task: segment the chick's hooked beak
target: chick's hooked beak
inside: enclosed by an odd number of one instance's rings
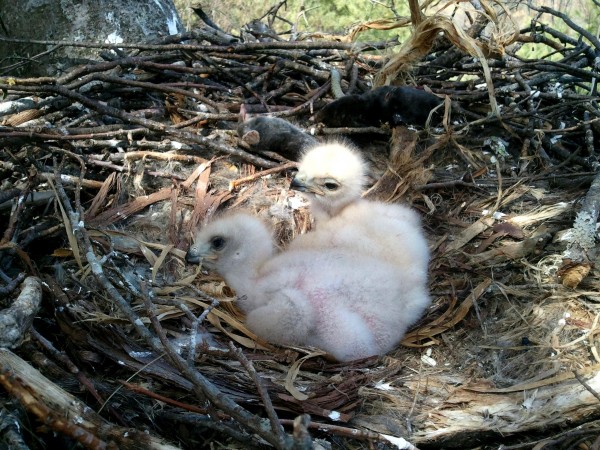
[[[309,181],[304,177],[297,175],[291,180],[290,188],[298,191],[303,192],[312,193],[318,195],[324,195],[324,191],[320,187],[313,183]]]
[[[190,248],[186,254],[185,258],[186,262],[194,264],[200,264],[202,261],[215,259],[215,255],[211,256],[210,251],[210,247],[207,245],[201,246],[194,243]]]

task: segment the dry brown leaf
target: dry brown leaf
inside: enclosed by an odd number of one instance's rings
[[[326,352],[320,351],[315,351],[297,360],[290,368],[287,373],[285,381],[285,387],[288,392],[296,399],[302,401],[307,400],[309,396],[301,392],[294,386],[294,382],[300,370],[301,365],[307,360],[314,357],[321,356],[326,354]]]
[[[420,347],[425,346],[417,343],[425,338],[431,338],[451,328],[464,319],[473,304],[483,295],[490,285],[492,281],[491,279],[486,279],[477,285],[461,304],[454,310],[455,300],[450,307],[442,316],[428,324],[426,324],[407,334],[402,341],[403,345],[411,347]]]
[[[61,258],[73,257],[73,253],[70,249],[62,248],[58,248],[56,249],[55,249],[51,255],[51,256]]]
[[[243,323],[236,319],[219,308],[213,308],[206,318],[213,324],[213,325],[233,339],[248,348],[267,350],[274,348],[267,343],[263,341],[246,327]],[[205,308],[210,308],[209,304],[193,297],[179,297],[180,300],[201,306]],[[249,337],[249,339],[244,338],[241,336],[231,333],[222,326],[219,319],[221,319],[233,328]]]
[[[114,183],[116,179],[116,172],[113,172],[106,178],[97,194],[95,195],[91,205],[85,215],[86,221],[96,216],[100,208],[104,203],[108,194]]]
[[[125,204],[116,206],[99,214],[96,217],[89,219],[90,225],[97,226],[106,226],[114,223],[120,220],[125,219],[152,204],[170,198],[173,188],[171,187],[167,187],[148,195],[137,197],[133,200]]]
[[[376,85],[390,85],[402,72],[409,73],[414,63],[422,59],[430,50],[434,42],[441,33],[459,49],[476,58],[481,64],[485,77],[491,109],[495,115],[500,116],[495,96],[492,76],[485,55],[491,53],[504,54],[504,48],[516,40],[519,34],[518,28],[513,24],[509,27],[510,31],[503,34],[496,32],[493,39],[486,43],[477,40],[468,35],[458,22],[454,15],[443,15],[442,10],[456,6],[456,2],[452,1],[447,3],[438,11],[434,15],[427,17],[415,27],[414,31],[410,38],[404,42],[398,53],[391,57],[378,74],[376,80]],[[486,4],[486,10],[491,23],[496,29],[500,28],[495,16],[489,14],[494,10]]]
[[[508,235],[516,239],[523,239],[525,236],[523,230],[519,227],[509,222],[505,222],[494,225],[493,230],[497,233],[501,233],[504,235]]]
[[[494,225],[494,219],[488,216],[484,216],[476,222],[472,224],[458,235],[455,240],[448,244],[447,248],[447,252],[458,250],[462,248],[478,235],[489,228]]]
[[[155,254],[145,245],[140,243],[139,247],[143,254],[146,258],[150,265],[154,266],[156,263],[157,258]]]
[[[473,386],[464,387],[466,390],[485,393],[506,393],[530,390],[535,389],[575,378],[576,376],[575,372],[569,371],[543,380],[530,382],[528,381],[504,388],[493,388]],[[600,364],[598,364],[577,370],[577,374],[581,376],[591,374],[596,374],[600,369]]]
[[[561,272],[560,276],[562,280],[562,284],[567,287],[574,289],[578,286],[589,273],[591,269],[591,265],[588,263],[583,263],[572,266]]]
[[[71,249],[73,256],[77,263],[80,269],[83,271],[83,266],[78,244],[76,237],[74,235],[70,220],[66,212],[54,185],[53,181],[49,177],[48,182],[55,194],[61,213],[65,230]]]

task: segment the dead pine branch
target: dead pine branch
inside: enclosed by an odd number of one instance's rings
[[[15,348],[21,343],[40,307],[42,294],[42,289],[41,282],[38,278],[30,276],[23,281],[21,291],[19,295],[9,307],[0,311],[0,348]]]

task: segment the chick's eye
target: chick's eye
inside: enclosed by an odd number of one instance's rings
[[[333,191],[338,189],[339,187],[339,185],[335,183],[331,182],[326,182],[324,185],[327,190]]]
[[[216,250],[220,250],[225,246],[225,242],[226,242],[224,238],[219,236],[215,236],[217,237],[212,238],[211,243],[211,247]]]

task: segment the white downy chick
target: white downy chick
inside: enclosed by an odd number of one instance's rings
[[[290,249],[274,255],[271,235],[266,225],[257,218],[247,214],[237,213],[217,219],[198,231],[186,258],[188,262],[199,263],[218,272],[238,295],[237,305],[246,313],[246,325],[260,337],[272,343],[314,346],[326,351],[339,361],[347,361],[385,353],[396,346],[410,325],[416,321],[429,301],[428,293],[422,284],[414,282],[391,265],[376,258],[341,249]]]
[[[430,254],[427,242],[423,232],[419,215],[408,206],[361,199],[360,195],[364,184],[366,166],[358,152],[342,144],[332,146],[317,146],[308,151],[300,163],[298,174],[290,186],[303,192],[311,201],[311,213],[317,217],[316,230],[297,237],[290,243],[290,249],[312,248],[317,249],[344,249],[383,260],[394,265],[407,276],[411,273],[415,282],[426,284]],[[329,184],[336,189],[327,189],[324,183]]]
[[[329,143],[313,147],[304,154],[299,163],[299,169],[291,184],[291,188],[305,193],[311,204],[311,212],[318,223],[335,215],[348,204],[360,198],[366,181],[366,166],[359,153],[348,146],[340,143]]]

